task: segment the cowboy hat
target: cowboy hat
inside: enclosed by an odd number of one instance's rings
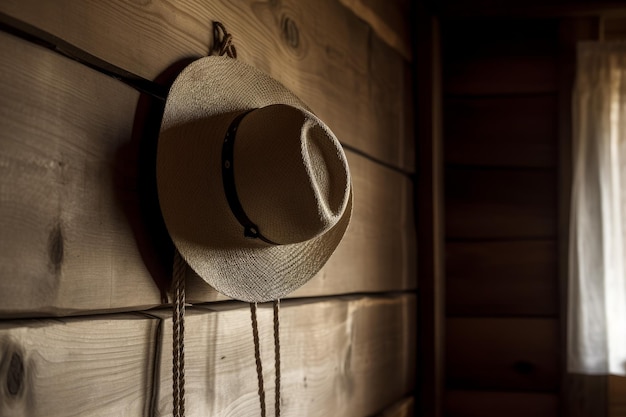
[[[167,99],[159,137],[157,156],[157,182],[159,202],[168,232],[179,253],[197,274],[218,291],[232,298],[250,302],[261,302],[279,299],[304,284],[321,269],[335,249],[346,231],[352,211],[352,190],[348,164],[340,143],[328,127],[308,109],[304,103],[278,82],[255,68],[232,58],[211,56],[195,61],[185,68],[172,85]]]

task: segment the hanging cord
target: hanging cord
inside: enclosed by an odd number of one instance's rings
[[[250,304],[255,356],[256,366],[258,381],[258,392],[261,410],[261,417],[266,417],[266,413],[265,392],[264,388],[262,364],[261,360],[260,349],[257,314],[257,303],[250,303]],[[280,304],[280,299],[273,302],[273,320],[274,342],[275,366],[275,417],[280,416],[280,385],[281,381],[280,362],[279,316]]]
[[[185,383],[184,354],[184,327],[185,305],[185,283],[186,263],[178,251],[174,254],[173,271],[174,298],[173,309],[173,392],[173,417],[184,417],[185,413],[185,391],[184,387]]]
[[[265,391],[264,390],[263,375],[261,358],[260,353],[260,348],[258,328],[257,315],[257,303],[250,303],[251,316],[253,335],[254,345],[254,349],[258,382],[258,393],[260,402],[261,412],[261,417],[266,417]]]
[[[281,365],[280,352],[279,319],[280,300],[276,300],[273,305],[274,333],[275,366],[275,415],[276,417],[280,416],[280,385],[281,378],[280,365]]]
[[[234,39],[231,34],[227,32],[225,27],[222,23],[218,22],[213,22],[213,32],[214,44],[212,50],[212,52],[216,53],[220,56],[226,55],[231,58],[236,59],[237,57],[237,52],[232,40]]]

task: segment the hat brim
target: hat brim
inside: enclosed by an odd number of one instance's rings
[[[337,247],[347,228],[352,213],[352,190],[345,210],[340,220],[326,233],[305,242],[282,245],[269,245],[257,239],[245,238],[240,225],[230,210],[223,189],[221,175],[221,151],[224,135],[235,116],[245,111],[274,104],[285,104],[310,111],[305,104],[280,83],[253,67],[234,59],[223,57],[206,57],[193,62],[181,72],[171,88],[167,100],[160,133],[157,156],[157,182],[160,207],[169,233],[175,246],[184,259],[199,276],[218,291],[232,298],[250,302],[263,302],[282,298],[307,282],[320,270]]]

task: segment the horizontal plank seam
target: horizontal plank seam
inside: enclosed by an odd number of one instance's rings
[[[26,41],[48,49],[119,81],[137,90],[161,101],[165,101],[168,94],[168,88],[153,81],[144,78],[124,69],[109,63],[49,33],[17,19],[0,12],[0,30]],[[343,147],[373,162],[406,176],[412,181],[415,174],[405,169],[401,168],[370,155],[352,146],[342,143]]]
[[[534,241],[553,242],[557,242],[557,237],[556,232],[554,235],[532,236],[513,236],[499,237],[487,238],[465,237],[445,237],[445,243],[488,243],[523,242]]]
[[[402,290],[385,292],[365,293],[367,292],[349,293],[304,297],[297,297],[281,299],[281,307],[287,307],[294,305],[311,304],[328,301],[341,301],[342,299],[346,301],[356,299],[366,299],[379,300],[395,298],[406,295],[416,295],[419,289],[411,289],[409,290]],[[189,306],[201,309],[219,305],[230,305],[234,306],[238,305],[242,308],[248,308],[250,304],[245,302],[236,300],[222,300],[218,301],[196,303]],[[259,303],[259,306],[273,306],[271,301],[266,303]],[[153,311],[163,310],[164,306],[153,308]]]
[[[141,92],[149,95],[160,100],[164,101],[168,93],[168,88],[146,79],[105,61],[51,34],[24,22],[0,12],[0,30],[50,50],[108,76],[120,81]]]
[[[472,164],[466,163],[462,164],[458,163],[445,163],[445,169],[462,170],[470,170],[493,171],[520,171],[524,172],[529,171],[547,171],[557,173],[558,167],[556,162],[552,165],[502,165]],[[445,136],[444,141],[445,143]]]
[[[540,314],[535,315],[527,314],[487,314],[481,315],[476,313],[472,314],[465,315],[461,314],[450,313],[446,313],[446,319],[476,319],[480,320],[497,319],[520,319],[555,320],[560,318],[558,313],[552,315]]]
[[[146,310],[122,311],[115,312],[111,311],[100,313],[91,311],[84,314],[80,314],[60,316],[47,316],[43,315],[37,316],[12,317],[0,319],[0,322],[9,323],[13,322],[17,323],[31,321],[56,321],[63,324],[67,321],[74,321],[120,317],[152,319],[163,319],[158,313],[163,312],[168,312],[172,308],[171,304],[163,304]],[[348,301],[358,299],[363,299],[380,300],[397,298],[406,295],[418,295],[418,289],[411,289],[407,290],[403,290],[384,292],[376,292],[368,293],[364,292],[314,296],[308,297],[298,297],[281,299],[281,305],[288,308],[292,305],[313,304],[328,301]],[[236,300],[228,299],[223,300],[191,304],[187,302],[186,307],[198,311],[204,311],[209,310],[211,306],[237,306],[237,308],[249,308],[249,303]],[[271,307],[273,303],[269,302],[258,305]]]
[[[553,91],[520,92],[516,93],[514,92],[492,93],[458,93],[450,92],[442,94],[444,99],[474,99],[479,98],[492,99],[504,99],[508,98],[513,99],[521,98],[546,97],[558,97],[558,89]]]
[[[558,90],[556,89],[548,89],[541,91],[515,92],[489,93],[459,93],[448,91],[443,93],[444,102],[448,99],[485,99],[522,98],[552,96],[558,95]]]

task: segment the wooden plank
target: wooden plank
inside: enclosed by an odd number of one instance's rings
[[[408,417],[415,416],[415,401],[414,397],[409,397],[399,401],[387,408],[383,411],[374,417]]]
[[[447,322],[446,335],[447,380],[449,388],[465,390],[483,390],[494,389],[501,390],[554,391],[558,390],[560,378],[559,369],[559,325],[557,319],[521,318],[448,318]]]
[[[490,19],[467,19],[465,20],[448,20],[444,26],[443,35],[444,48],[443,63],[444,91],[449,94],[459,95],[463,94],[477,95],[555,92],[557,83],[557,63],[556,58],[558,34],[558,26],[552,20]]]
[[[419,373],[420,387],[417,400],[418,414],[425,417],[442,417],[444,382],[445,307],[444,198],[444,179],[442,119],[441,50],[439,20],[420,9],[416,25],[416,61],[422,63],[416,66],[416,85],[418,93],[416,98],[418,151],[419,158],[418,165],[419,170],[416,180],[416,213],[418,229],[418,284],[421,298],[419,319],[420,338]]]
[[[112,79],[101,75],[80,65],[5,34],[0,34],[2,55],[13,57],[0,63],[3,80],[3,93],[0,97],[0,257],[0,314],[57,314],[128,307],[140,308],[160,303],[160,296],[143,262],[124,208],[136,195],[132,185],[115,179],[124,163],[120,158],[125,147],[131,140],[137,93]]]
[[[150,229],[157,226],[146,222],[146,215],[154,215],[156,204],[147,211],[141,208],[140,189],[147,166],[142,164],[142,129],[156,130],[152,122],[140,124],[141,104],[137,105],[138,94],[121,83],[52,53],[5,34],[0,34],[2,53],[14,59],[2,61],[0,67],[6,81],[4,93],[1,98],[0,199],[0,316],[55,314],[75,314],[87,311],[142,309],[161,304],[161,296],[157,284],[168,286],[170,254],[159,251],[158,242],[169,238]],[[299,297],[363,291],[395,291],[415,288],[415,235],[413,223],[411,183],[406,176],[348,151],[354,183],[355,204],[352,225],[339,251],[309,287],[298,292]],[[221,299],[214,291],[190,284],[190,298],[197,302]],[[154,146],[156,136],[147,140]]]
[[[557,98],[555,94],[527,96],[447,98],[444,103],[444,111],[446,124],[445,137],[446,163],[451,164],[493,166],[526,167],[555,167],[557,163]]]
[[[410,392],[414,385],[414,361],[416,312],[415,295],[403,295],[389,298],[358,298],[332,299],[313,302],[281,302],[280,319],[282,416],[368,416]],[[185,320],[186,408],[187,416],[238,416],[259,414],[258,389],[249,309],[245,304],[229,305],[213,304],[207,310],[193,309]],[[271,306],[259,306],[258,318],[268,415],[273,415],[274,381],[274,361]],[[164,314],[163,345],[160,358],[160,382],[156,388],[156,416],[171,415],[171,323],[169,314]]]
[[[400,53],[405,59],[410,61],[412,58],[410,29],[409,25],[410,5],[408,0],[396,0],[392,1],[384,0],[338,0],[345,6],[371,26],[375,33],[389,45]]]
[[[6,321],[0,321],[0,379],[2,386],[0,397],[0,415],[8,417],[13,416],[79,417],[84,416],[131,416],[150,415],[151,397],[157,341],[158,320],[134,315],[115,315],[95,318],[81,319]]]
[[[171,312],[157,311],[159,319],[141,315],[121,314],[93,317],[0,322],[0,379],[3,393],[0,397],[0,415],[9,417],[21,415],[53,417],[58,416],[171,415]],[[416,315],[415,295],[404,295],[390,298],[351,298],[309,302],[286,302],[281,305],[282,416],[361,416],[371,414],[410,392],[414,386],[415,319]],[[257,384],[249,310],[245,303],[223,303],[210,309],[188,308],[185,343],[187,416],[234,416],[258,414]],[[261,305],[259,313],[260,339],[268,399],[273,397],[273,343],[271,309]]]
[[[609,382],[609,397],[608,401],[609,407],[609,417],[626,417],[626,377],[614,375],[608,376]]]
[[[462,242],[448,242],[446,246],[446,307],[448,315],[485,316],[557,316],[559,311],[559,287],[557,277],[557,247],[553,240],[539,241]]]
[[[446,416],[451,417],[525,417],[529,416],[538,417],[559,417],[559,403],[557,394],[513,392],[471,391],[459,391],[455,390],[446,392]]]
[[[409,179],[389,169],[376,164],[356,154],[348,152],[348,160],[353,175],[354,203],[352,221],[344,238],[328,262],[314,278],[289,297],[300,297],[338,294],[372,292],[383,292],[412,289],[416,289],[417,281],[415,258],[416,242],[413,209],[413,189]],[[190,270],[187,280],[189,302],[195,303],[213,300],[225,299]]]
[[[336,0],[309,2],[290,0],[278,2],[260,2],[249,0],[233,3],[227,0],[207,2],[200,0],[181,2],[130,2],[119,0],[103,2],[95,0],[77,3],[69,0],[43,4],[36,0],[2,1],[0,11],[33,25],[79,47],[104,60],[148,79],[153,79],[180,59],[207,55],[212,39],[211,21],[220,20],[234,36],[239,58],[270,74],[298,94],[335,132],[341,140],[375,157],[411,171],[414,165],[413,153],[404,153],[413,141],[411,113],[405,111],[404,104],[411,101],[410,71],[407,63],[376,37],[372,37],[368,26]]]
[[[502,2],[495,0],[444,0],[437,2],[439,13],[447,17],[486,17],[501,18],[505,17],[512,18],[536,18],[543,19],[552,18],[557,19],[566,17],[595,16],[607,15],[611,16],[625,13],[623,2],[611,0],[590,1],[586,0],[513,0]]]
[[[499,169],[482,169],[450,167],[446,172],[446,230],[447,238],[479,239],[550,238],[556,236],[556,174],[553,170]]]

